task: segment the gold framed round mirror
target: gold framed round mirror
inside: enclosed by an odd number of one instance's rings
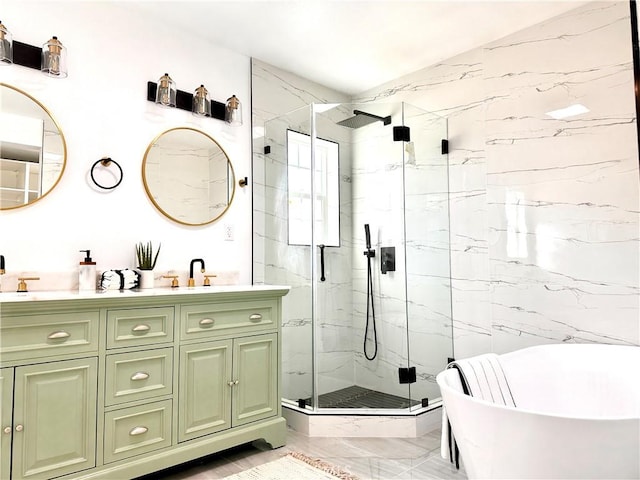
[[[145,190],[153,205],[164,215],[171,220],[184,225],[197,226],[209,224],[220,218],[229,209],[235,193],[235,175],[230,159],[222,147],[209,135],[199,130],[189,127],[177,127],[162,132],[150,143],[144,155],[142,166],[142,176]]]
[[[33,96],[11,85],[0,82],[0,210],[8,210],[30,205],[42,199],[56,187],[62,177],[66,167],[67,151],[65,138],[60,127],[47,108]]]

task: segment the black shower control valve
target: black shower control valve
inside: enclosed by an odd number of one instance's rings
[[[381,273],[385,274],[388,272],[392,272],[396,270],[395,263],[395,257],[396,259],[395,251],[395,247],[383,247],[380,249],[381,253]]]

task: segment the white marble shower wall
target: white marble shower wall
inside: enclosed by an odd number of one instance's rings
[[[639,319],[639,174],[629,6],[628,2],[595,2],[454,58],[393,81],[358,96],[357,102],[405,101],[448,118],[449,141],[454,347],[457,358],[490,351],[503,352],[534,344],[566,342],[588,342],[640,344]],[[578,103],[585,105],[590,112],[561,120],[552,119],[546,112]]]
[[[387,393],[419,400],[439,398],[439,391],[435,383],[435,374],[443,369],[452,353],[451,296],[449,268],[449,230],[447,156],[442,154],[441,140],[446,138],[446,120],[423,110],[401,102],[357,105],[359,109],[381,116],[391,115],[392,121],[388,127],[379,122],[354,131],[353,184],[354,267],[353,271],[354,293],[353,351],[356,358],[356,384]],[[372,360],[365,359],[362,334],[366,329],[367,262],[363,254],[365,245],[363,224],[370,224],[372,244],[377,256],[372,260],[374,300],[378,343],[377,357]],[[382,247],[396,247],[396,272],[381,273]],[[411,385],[411,394],[407,385],[398,382],[398,367],[416,367],[418,382]],[[393,141],[393,127],[402,125],[409,126],[411,142]],[[375,351],[372,332],[373,324],[370,314],[367,354],[370,359]]]
[[[364,105],[358,105],[354,108],[382,117],[391,116],[393,121],[388,126],[379,121],[353,130],[353,162],[352,181],[353,203],[353,320],[351,336],[351,348],[355,361],[355,385],[404,397],[408,397],[408,385],[398,383],[398,367],[407,367],[406,307],[404,233],[403,142],[392,142],[392,126],[402,124],[402,105],[398,103]],[[366,350],[369,361],[365,356],[364,334],[367,324],[367,304],[368,262],[363,253],[366,247],[364,225],[369,224],[371,239],[371,246],[376,255],[371,260],[373,286],[373,307],[377,337],[377,352],[375,342],[373,312],[369,311],[368,332]],[[381,273],[381,247],[396,247],[396,272]]]
[[[285,145],[287,127],[302,133],[310,133],[311,105],[347,101],[347,96],[254,59],[252,63],[253,160],[254,218],[254,263],[253,275],[255,283],[282,284],[290,285],[292,289],[283,300],[283,396],[294,401],[311,397],[313,384],[312,373],[312,303],[310,247],[287,245],[287,186]],[[348,340],[343,331],[351,322],[351,284],[350,273],[351,191],[349,140],[333,122],[319,122],[320,135],[340,142],[341,247],[326,248],[327,280],[319,288],[322,323],[318,343],[324,352],[318,360],[324,367],[322,383],[351,384],[353,375],[353,356],[345,352],[344,343]],[[271,153],[264,155],[264,145],[271,146]],[[325,116],[332,117],[333,113],[327,112]]]

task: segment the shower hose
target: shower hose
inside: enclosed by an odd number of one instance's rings
[[[376,325],[373,291],[373,276],[371,260],[373,255],[370,249],[364,254],[367,256],[367,296],[366,319],[366,323],[364,337],[364,343],[363,348],[364,354],[367,360],[371,361],[376,358],[378,350],[378,345]],[[367,339],[370,326],[370,316],[373,334],[374,348],[373,356],[369,356],[367,349]]]

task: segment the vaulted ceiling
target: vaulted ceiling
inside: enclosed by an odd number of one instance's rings
[[[191,0],[173,1],[129,1],[123,3],[125,8],[158,18],[179,29],[188,29],[220,46],[266,62],[346,93],[355,94],[435,63],[563,13],[588,2],[565,0],[543,1],[507,0],[498,1],[466,0],[374,0],[349,0],[243,1]]]

